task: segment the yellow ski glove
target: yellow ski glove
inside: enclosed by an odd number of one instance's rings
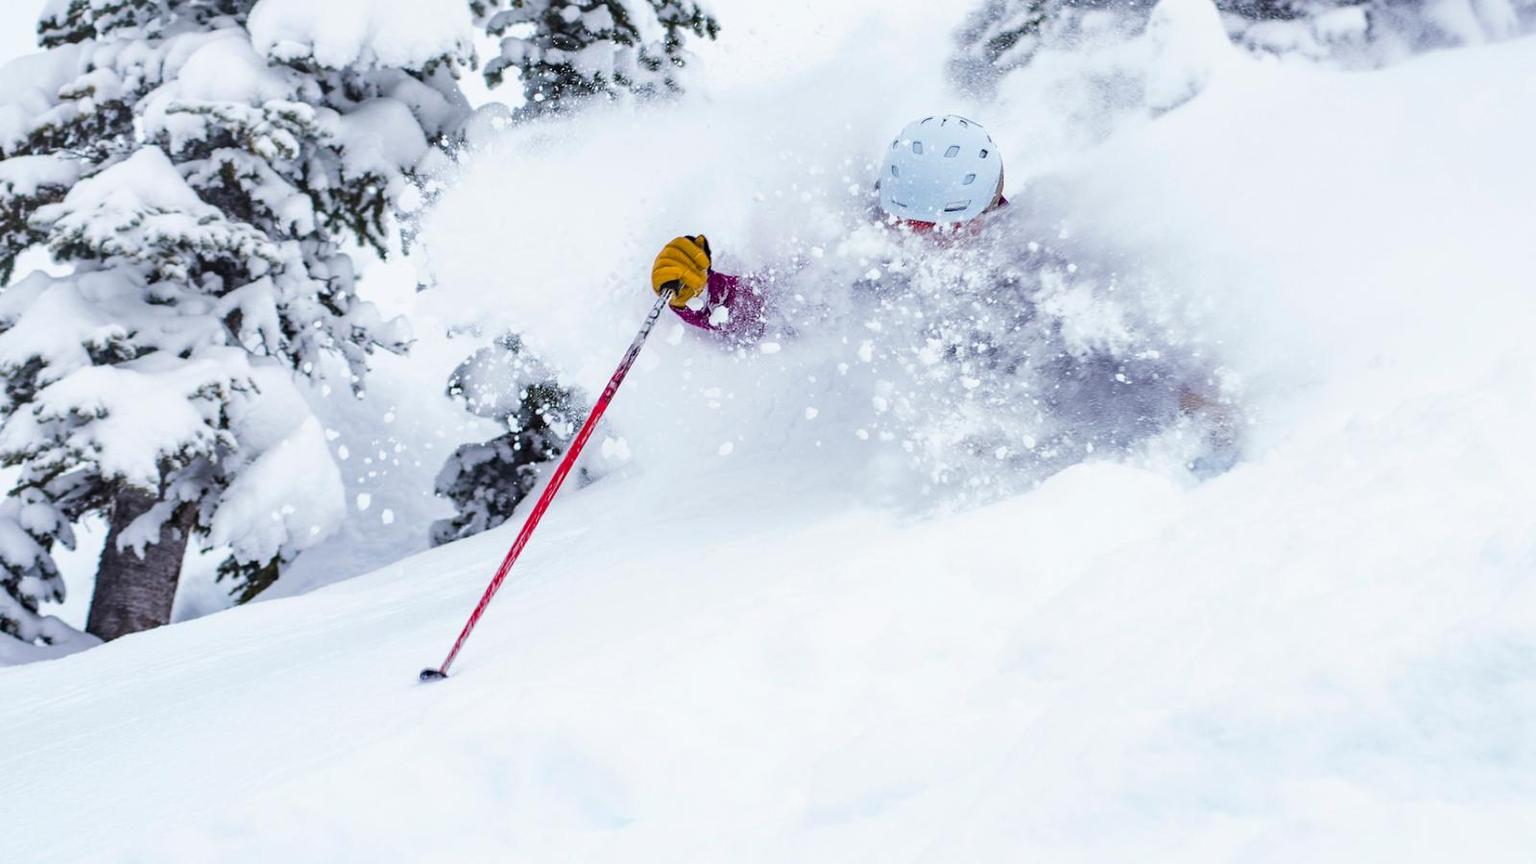
[[[653,290],[659,295],[665,287],[673,287],[676,291],[670,301],[670,306],[681,307],[705,290],[708,282],[711,259],[710,248],[706,238],[703,234],[692,237],[678,237],[667,243],[654,261],[652,276]]]

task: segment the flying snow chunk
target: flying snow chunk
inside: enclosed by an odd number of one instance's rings
[[[606,459],[619,462],[627,462],[631,457],[631,449],[626,438],[621,437],[609,437],[604,439],[601,445],[601,455]]]

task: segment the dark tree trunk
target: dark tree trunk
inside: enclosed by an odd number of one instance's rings
[[[118,550],[118,539],[129,526],[158,502],[152,493],[130,488],[118,492],[110,513],[110,529],[101,557],[86,630],[105,641],[169,623],[194,512],[186,506],[162,527],[158,542],[147,547],[141,559],[132,549]]]

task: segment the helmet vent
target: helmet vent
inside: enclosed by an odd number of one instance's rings
[[[961,149],[959,145],[952,145],[945,151],[945,158],[954,158],[958,156]]]
[[[965,176],[962,182],[962,185],[970,185],[974,183],[977,178],[976,174],[972,173]],[[893,168],[894,171],[894,165]]]
[[[984,160],[988,158],[990,151],[986,149],[982,149],[980,152],[980,158]]]
[[[900,177],[899,169],[897,165],[893,164],[890,167],[890,172],[892,176],[898,178]]]
[[[965,201],[950,202],[944,209],[945,213],[961,212],[969,208],[971,203],[970,199]]]
[[[912,150],[915,155],[923,155],[924,151],[922,142],[918,141],[912,141]]]

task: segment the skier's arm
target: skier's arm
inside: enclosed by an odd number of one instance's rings
[[[659,294],[663,288],[670,285],[676,290],[670,306],[680,319],[689,325],[743,341],[754,341],[762,335],[763,298],[757,280],[749,276],[739,277],[714,271],[708,241],[702,234],[694,237],[679,237],[667,244],[656,258],[652,275],[653,289]]]

